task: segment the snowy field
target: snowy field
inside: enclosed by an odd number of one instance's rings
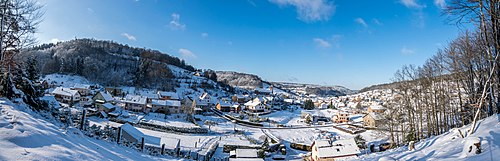
[[[175,114],[167,115],[159,113],[149,113],[142,118],[141,122],[162,126],[169,126],[187,128],[194,128],[199,127],[194,124],[190,122],[186,121],[186,115],[184,114]]]
[[[476,132],[468,137],[479,137],[481,140],[481,145],[482,153],[477,155],[468,156],[463,151],[466,138],[461,138],[457,129],[454,129],[441,135],[429,138],[415,144],[415,150],[409,152],[407,147],[401,147],[396,149],[392,149],[385,152],[365,155],[355,160],[377,160],[382,157],[389,156],[395,159],[402,160],[447,160],[451,161],[472,160],[476,161],[497,160],[500,158],[500,119],[498,115],[494,115],[479,122],[479,126]],[[470,128],[470,126],[466,126],[459,129],[463,132]]]
[[[43,119],[37,114],[21,106],[14,105],[9,101],[2,98],[0,102],[0,160],[179,160],[172,158],[156,157],[141,153],[135,150],[112,143],[87,137],[74,128],[64,129],[54,124]]]

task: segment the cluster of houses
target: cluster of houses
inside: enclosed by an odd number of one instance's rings
[[[153,94],[149,93],[139,95],[131,94],[124,94],[120,91],[114,96],[110,93],[117,93],[117,88],[105,88],[105,90],[100,90],[95,86],[76,84],[72,87],[56,87],[51,91],[47,93],[60,102],[70,104],[80,103],[83,107],[88,107],[88,109],[106,113],[107,114],[112,114],[118,107],[127,110],[139,112],[149,112],[172,113],[184,113],[185,111],[181,105],[181,100],[176,92],[171,92],[159,91]],[[123,94],[123,98],[119,96]]]
[[[372,91],[351,95],[336,97],[330,97],[324,98],[320,97],[316,97],[300,98],[303,99],[311,99],[315,105],[316,109],[325,109],[332,108],[338,111],[331,116],[327,118],[325,122],[330,121],[334,123],[352,123],[361,125],[366,127],[375,128],[380,127],[384,122],[384,114],[387,110],[385,102],[392,98],[392,94],[390,90],[376,90]],[[303,112],[302,118],[311,117],[312,123],[319,123],[323,120],[317,118],[324,118],[324,116],[308,112]],[[360,119],[353,120],[353,118],[358,117],[362,115],[362,120]]]
[[[211,108],[215,108],[223,112],[239,112],[244,110],[249,112],[253,112],[257,113],[270,111],[274,97],[270,96],[268,90],[263,89],[257,90],[259,94],[247,95],[236,94],[226,98],[216,98],[207,93],[203,93],[197,97],[181,96],[175,92],[160,91],[154,92],[145,92],[138,94],[131,94],[120,88],[100,88],[96,86],[81,84],[76,84],[71,87],[55,87],[46,94],[54,97],[57,101],[71,105],[78,103],[83,106],[107,116],[108,115],[114,116],[119,114],[114,110],[120,109],[137,112],[142,112],[147,113],[152,112],[169,114],[190,113],[200,114],[205,112],[209,112]]]

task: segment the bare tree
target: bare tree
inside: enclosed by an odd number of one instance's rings
[[[43,8],[38,2],[31,0],[0,0],[0,16],[1,14],[0,23],[0,60],[3,60],[14,57],[12,56],[6,56],[6,54],[17,54],[19,50],[25,47],[33,45],[38,42],[34,36],[37,27],[41,21],[44,13],[41,9]],[[13,52],[6,52],[8,51],[15,51]]]

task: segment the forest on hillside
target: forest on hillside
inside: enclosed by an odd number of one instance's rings
[[[90,39],[77,39],[64,42],[60,42],[56,44],[45,44],[24,50],[17,57],[24,61],[31,58],[37,60],[37,65],[42,75],[56,73],[80,75],[90,80],[104,85],[117,86],[124,85],[142,87],[166,89],[172,89],[174,82],[170,79],[174,77],[167,65],[174,65],[189,71],[195,71],[195,68],[185,63],[184,60],[153,50],[139,48],[135,48],[109,41],[105,41]]]
[[[496,0],[482,0],[478,1],[460,0],[451,0],[444,13],[449,21],[458,25],[469,24],[474,25],[475,29],[462,32],[459,37],[447,44],[430,58],[422,66],[405,65],[395,73],[393,81],[398,83],[378,86],[392,89],[394,98],[388,105],[390,113],[386,116],[387,122],[387,127],[390,131],[391,141],[397,144],[405,144],[411,141],[417,141],[435,135],[441,134],[453,128],[472,123],[471,129],[467,132],[463,132],[464,135],[473,133],[478,119],[500,113],[500,66],[498,58],[500,54],[500,3]]]

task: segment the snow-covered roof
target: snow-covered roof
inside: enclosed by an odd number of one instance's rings
[[[103,111],[100,112],[100,113],[103,117],[107,118],[109,116]]]
[[[371,106],[370,106],[372,110],[383,110],[386,108],[380,105],[373,105]]]
[[[146,96],[134,95],[128,94],[127,96],[126,94],[125,100],[122,101],[126,103],[142,104],[146,104],[147,100],[147,97]]]
[[[380,115],[376,113],[368,113],[370,114],[366,114],[368,115],[374,119],[375,120],[383,120],[383,117]]]
[[[336,157],[361,154],[360,153],[360,151],[353,137],[352,139],[338,140],[334,141],[326,140],[316,140],[313,144],[317,147],[318,153],[318,157],[324,158],[327,157]]]
[[[144,92],[146,93],[141,93],[141,95],[146,97],[150,99],[158,99],[159,98],[158,94],[154,93],[148,93]]]
[[[163,106],[168,106],[179,107],[181,106],[181,102],[177,100],[153,100],[150,102],[154,105]]]
[[[196,99],[195,102],[196,100],[196,105],[203,106],[208,106],[208,102],[206,100]]]
[[[222,101],[221,101],[217,103],[221,105],[219,106],[225,107],[229,107],[232,105],[230,103]]]
[[[102,96],[105,100],[106,102],[114,100],[114,99],[109,92],[105,91],[106,92],[100,92]]]
[[[249,101],[243,105],[248,106],[256,106],[260,104],[262,102],[258,101]]]
[[[208,93],[204,93],[198,98],[202,100],[206,99],[210,99],[210,95]]]
[[[236,154],[236,158],[258,158],[257,151],[257,149],[237,149],[235,150]]]
[[[71,96],[69,97],[75,96],[78,92],[77,90],[73,90],[69,88],[62,87],[58,87],[56,88],[50,93],[54,94],[66,96]]]
[[[110,103],[106,103],[101,105],[107,109],[111,109],[110,110],[116,107]]]
[[[90,85],[77,83],[75,84],[74,84],[73,88],[80,89],[90,89]]]
[[[178,94],[174,92],[158,91],[158,95],[160,95],[160,97],[170,97],[172,99],[179,99],[179,98]]]
[[[247,96],[239,94],[238,94],[236,95],[235,95],[237,99],[243,99],[247,97]]]
[[[161,139],[157,137],[146,135],[141,132],[131,125],[127,123],[121,126],[122,131],[124,131],[128,134],[135,139],[139,141],[141,141],[144,136],[145,142],[147,144],[153,145],[157,146],[160,146]]]

